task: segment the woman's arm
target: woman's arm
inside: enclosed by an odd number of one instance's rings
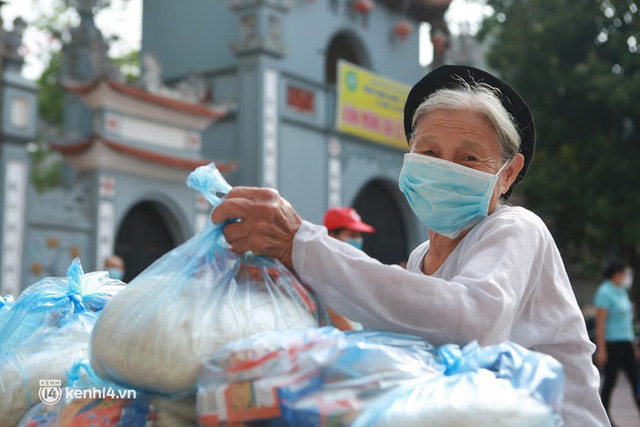
[[[597,308],[596,313],[596,343],[597,347],[596,354],[596,363],[598,367],[603,368],[606,363],[608,357],[607,352],[605,336],[606,334],[606,320],[608,316],[608,310],[601,308]]]
[[[225,238],[236,252],[252,251],[256,254],[275,257],[291,268],[338,313],[371,328],[427,336],[437,345],[451,342],[463,344],[475,339],[482,345],[489,345],[508,338],[529,286],[531,271],[544,263],[542,223],[537,217],[513,210],[506,218],[493,213],[486,221],[482,235],[466,246],[464,257],[455,268],[457,272],[448,280],[407,271],[401,267],[382,264],[359,250],[328,236],[325,228],[304,222],[288,202],[276,190],[244,187],[233,188],[212,213],[212,222],[219,224],[232,219],[224,229]],[[558,263],[553,259],[551,269]]]
[[[476,339],[483,345],[495,343],[508,338],[528,285],[530,272],[538,260],[536,254],[539,246],[537,234],[529,225],[518,225],[510,221],[498,221],[500,226],[490,227],[476,243],[468,245],[456,268],[456,274],[448,280],[407,271],[398,266],[385,265],[369,257],[365,253],[329,237],[323,228],[304,221],[294,241],[293,263],[299,276],[320,295],[326,303],[343,316],[362,323],[365,327],[428,337],[436,346],[447,342],[464,343]]]

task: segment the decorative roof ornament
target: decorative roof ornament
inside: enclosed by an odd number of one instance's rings
[[[18,16],[13,22],[13,31],[5,31],[3,35],[4,49],[4,56],[8,63],[12,63],[19,68],[24,64],[24,58],[25,48],[23,44],[23,37],[27,24],[25,20]]]
[[[142,73],[140,77],[140,82],[145,91],[152,93],[159,93],[163,85],[161,77],[161,68],[160,64],[155,56],[148,52],[144,52],[141,59],[142,65]]]
[[[94,20],[94,13],[109,4],[109,0],[65,0],[67,5],[76,9],[81,18],[80,24],[71,30],[71,41],[62,46],[65,59],[61,79],[87,83],[99,78],[106,77],[113,80],[124,81],[118,67],[108,58],[109,45],[104,39]]]
[[[77,10],[80,15],[92,15],[98,10],[102,8],[107,6],[111,2],[108,0],[65,0],[66,5]]]
[[[195,104],[201,104],[210,103],[211,99],[207,99],[210,89],[203,76],[191,70],[186,77],[178,82],[174,88],[167,87],[161,79],[162,71],[161,65],[155,56],[149,52],[145,52],[142,56],[141,62],[143,71],[139,81],[139,86],[144,90],[149,93]],[[213,97],[210,92],[209,98]]]

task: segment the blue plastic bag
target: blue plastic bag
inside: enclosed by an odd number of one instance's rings
[[[561,427],[560,407],[562,402],[564,374],[561,364],[549,356],[525,349],[517,344],[506,342],[494,346],[480,347],[475,341],[462,348],[452,343],[439,348],[440,359],[446,368],[445,375],[427,379],[417,384],[402,386],[372,403],[353,423],[353,427],[376,426],[418,426],[427,425],[435,427],[461,426],[512,427]]]
[[[512,342],[506,341],[496,345],[481,347],[475,340],[462,348],[454,344],[445,345],[439,348],[440,359],[446,367],[448,375],[467,372],[473,372],[482,369],[486,369],[494,373],[496,377],[508,380],[515,388],[527,391],[551,407],[556,413],[560,415],[564,392],[564,369],[558,361],[546,354],[528,350],[521,346]]]
[[[8,316],[10,309],[14,303],[15,302],[12,295],[8,295],[5,297],[0,296],[0,328]]]
[[[318,304],[291,272],[278,261],[249,254],[239,255],[231,251],[222,234],[223,225],[215,225],[209,220],[202,231],[186,242],[163,256],[130,282],[127,288],[107,305],[94,330],[91,346],[91,363],[98,375],[120,384],[165,395],[187,395],[195,392],[197,371],[204,359],[225,343],[270,330],[315,327],[320,325]],[[213,165],[198,168],[190,174],[187,184],[204,195],[215,207],[231,188]]]
[[[12,305],[0,329],[0,421],[0,425],[15,425],[24,412],[39,401],[40,380],[58,380],[63,386],[66,381],[66,371],[76,359],[88,356],[89,337],[99,312],[110,298],[124,287],[124,283],[109,278],[106,272],[83,273],[80,260],[76,258],[68,269],[66,277],[54,277],[44,278],[23,291]]]

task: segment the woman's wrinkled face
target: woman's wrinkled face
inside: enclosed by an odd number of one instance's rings
[[[418,121],[415,134],[411,141],[411,152],[448,161],[491,174],[496,174],[504,164],[499,145],[499,139],[497,131],[485,115],[477,111],[466,109],[462,110],[434,110],[423,115]],[[515,179],[522,166],[524,157],[518,153],[501,174],[495,187],[489,207],[489,214],[493,211],[498,203],[500,195],[506,192]]]
[[[450,161],[470,168],[493,174],[499,170],[503,163],[502,156],[499,148],[497,132],[491,123],[482,113],[471,110],[436,110],[425,114],[419,119],[411,148],[411,152]]]

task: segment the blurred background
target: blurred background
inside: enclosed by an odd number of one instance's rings
[[[401,263],[427,235],[396,186],[406,146],[400,114],[408,89],[424,74],[440,64],[467,64],[490,70],[512,84],[532,108],[538,129],[536,158],[527,177],[515,190],[511,203],[526,206],[544,219],[559,246],[581,307],[590,319],[593,294],[600,283],[602,266],[611,258],[622,258],[637,270],[640,236],[639,147],[640,100],[639,11],[635,0],[518,0],[191,0],[185,3],[172,0],[17,0],[0,2],[2,19],[0,101],[1,128],[0,149],[0,294],[14,294],[44,276],[62,276],[73,257],[80,256],[87,271],[102,269],[107,257],[115,252],[125,260],[127,282],[163,254],[187,240],[204,226],[212,207],[185,185],[187,174],[197,166],[215,162],[230,184],[276,187],[304,218],[320,224],[326,208],[352,205],[377,232],[365,237],[364,251],[386,263]],[[640,296],[636,284],[630,292],[636,304]]]

